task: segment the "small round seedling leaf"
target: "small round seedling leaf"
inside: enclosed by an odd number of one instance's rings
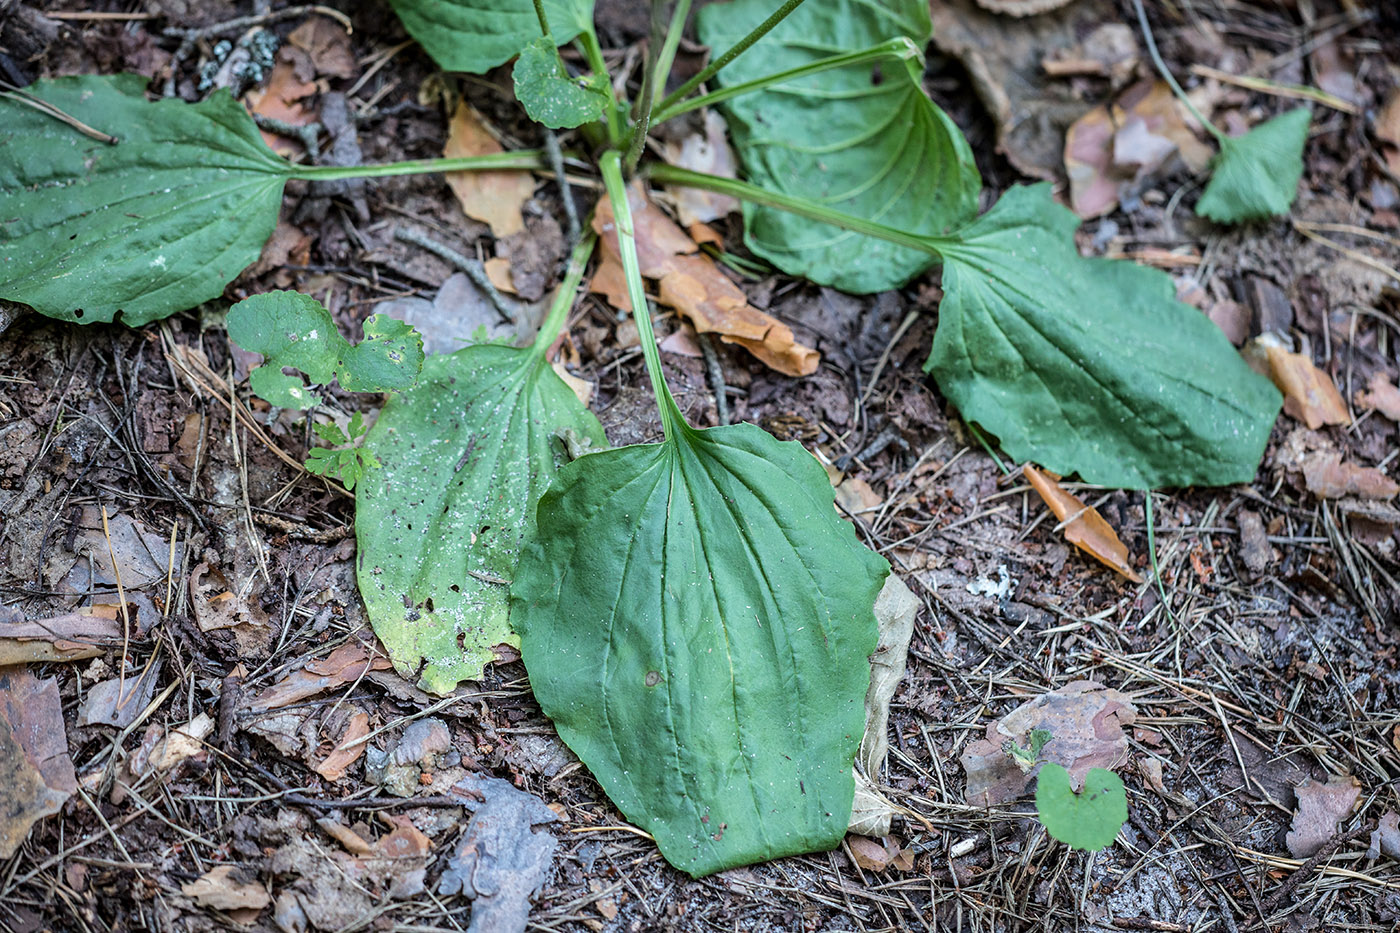
[[[423,364],[422,337],[409,325],[381,315],[373,315],[364,322],[365,341],[353,346],[341,336],[328,310],[312,297],[292,291],[274,291],[245,299],[231,307],[227,322],[229,337],[245,350],[263,354],[266,362],[250,372],[250,385],[256,394],[278,407],[304,409],[317,401],[299,377],[282,372],[285,367],[302,371],[313,385],[325,385],[337,378],[345,390],[375,392],[407,388],[415,383]]]
[[[99,141],[22,102],[0,98],[0,298],[27,304],[46,316],[82,323],[121,321],[136,327],[220,296],[225,285],[256,260],[276,224],[283,187],[294,168],[267,148],[247,111],[223,89],[197,105],[173,99],[147,101],[144,76],[88,76],[37,81],[25,92],[94,127],[120,137],[115,144]]]
[[[563,72],[552,41],[543,37],[534,40],[523,48],[514,66],[513,75],[516,96],[530,117],[540,123],[553,128],[571,128],[600,119],[608,99],[604,92],[586,79],[573,79]]]
[[[1059,764],[1048,762],[1043,764],[1039,773],[1035,797],[1039,819],[1051,836],[1074,849],[1097,850],[1111,845],[1128,817],[1125,785],[1114,772],[1100,768],[1089,769],[1082,788],[1077,794],[1073,789],[1068,771]]]
[[[1307,138],[1311,115],[1307,108],[1298,108],[1264,122],[1241,136],[1225,140],[1213,166],[1213,174],[1195,209],[1197,214],[1220,223],[1235,224],[1286,214],[1291,208],[1304,167],[1302,153]]]
[[[566,466],[537,507],[536,527],[521,559],[512,591],[512,623],[521,636],[523,657],[540,706],[625,815],[653,835],[668,862],[696,877],[751,862],[835,847],[848,827],[854,792],[852,763],[862,736],[876,630],[873,605],[888,568],[834,512],[832,487],[816,460],[796,443],[781,443],[751,424],[702,430],[677,429],[666,442],[592,453]]]

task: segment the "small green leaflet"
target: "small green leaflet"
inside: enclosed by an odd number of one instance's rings
[[[351,415],[348,427],[348,434],[335,423],[313,425],[313,431],[330,447],[316,447],[309,450],[305,466],[309,473],[340,479],[347,490],[352,491],[357,483],[373,469],[381,466],[380,462],[371,454],[355,444],[365,433],[361,412],[357,411]]]
[[[1035,796],[1039,819],[1051,836],[1073,849],[1098,850],[1111,845],[1128,817],[1125,785],[1114,772],[1099,767],[1088,770],[1081,792],[1076,793],[1071,784],[1069,772],[1059,764],[1048,762],[1043,764],[1038,776]]]
[[[135,75],[83,76],[40,81],[25,90],[89,125],[120,137],[116,145],[100,142],[31,107],[0,98],[0,277],[0,298],[23,303],[48,316],[83,323],[121,321],[136,327],[219,296],[226,284],[256,259],[276,223],[283,187],[293,168],[267,148],[247,112],[225,90],[194,106],[177,100],[146,101],[144,78]]]
[[[1045,745],[1053,738],[1053,733],[1048,730],[1036,728],[1031,730],[1028,736],[1028,746],[1022,747],[1016,744],[1014,740],[1008,739],[1003,745],[1003,749],[1013,760],[1023,773],[1029,773],[1035,766]]]
[[[923,62],[918,56],[830,70],[731,99],[723,106],[748,181],[769,189],[811,199],[825,206],[913,233],[939,235],[973,218],[981,185],[972,154],[959,129],[922,91]],[[813,222],[776,209],[744,203],[746,244],[756,253],[788,273],[857,294],[897,288],[933,263],[930,254]],[[736,85],[846,52],[864,49],[903,36],[922,49],[932,32],[927,0],[890,0],[876,4],[859,0],[823,0],[804,4],[716,77],[720,86]],[[719,53],[774,11],[774,0],[736,0],[703,7],[696,16],[700,38]]]
[[[1077,473],[1089,483],[1132,488],[1228,484],[1252,480],[1282,399],[1270,381],[1250,370],[1219,329],[1204,314],[1174,299],[1174,286],[1166,274],[1128,262],[1080,258],[1072,236],[1078,219],[1053,201],[1049,184],[1011,188],[987,214],[936,246],[944,260],[939,324],[928,364],[943,391],[965,417],[995,433],[1011,458],[1035,461],[1062,475]]]
[[[422,337],[408,324],[380,315],[372,315],[363,323],[365,339],[353,347],[339,332],[328,310],[312,297],[291,291],[274,291],[245,299],[231,307],[227,322],[229,337],[245,350],[263,354],[265,363],[249,372],[252,391],[275,406],[298,409],[309,407],[317,400],[298,377],[284,374],[283,367],[295,368],[305,373],[313,385],[328,385],[334,378],[348,391],[378,392],[407,388],[415,383],[423,364]]]
[[[552,40],[542,37],[532,41],[522,49],[513,69],[513,75],[516,97],[533,120],[551,128],[573,128],[601,117],[607,103],[607,95],[585,79],[571,79],[563,71]]]
[[[861,740],[876,632],[873,604],[889,567],[863,546],[834,510],[831,485],[816,460],[796,443],[781,443],[751,424],[700,430],[678,427],[665,442],[592,453],[566,466],[538,505],[536,526],[522,556],[512,591],[512,623],[521,636],[523,657],[541,707],[625,815],[653,835],[668,862],[694,876],[775,857],[833,848],[845,834],[854,795],[852,761]]]
[[[1289,213],[1303,170],[1302,152],[1307,138],[1311,114],[1306,108],[1298,108],[1266,121],[1239,137],[1222,139],[1220,152],[1213,164],[1213,174],[1195,209],[1197,214],[1220,223],[1235,224]]]
[[[419,42],[438,65],[445,70],[480,74],[515,57],[531,41],[541,37],[542,32],[532,0],[391,0],[393,7],[410,35]],[[566,43],[585,31],[592,31],[593,0],[544,0],[543,4],[552,35],[558,43]]]
[[[489,344],[429,358],[417,387],[391,399],[365,440],[364,450],[384,464],[356,494],[357,580],[372,626],[402,674],[419,677],[422,688],[439,694],[451,691],[461,680],[477,678],[499,644],[518,644],[508,623],[508,593],[530,511],[567,458],[566,441],[571,435],[605,448],[601,425],[546,363],[541,352]]]

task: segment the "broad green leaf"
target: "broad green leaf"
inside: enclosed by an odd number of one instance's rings
[[[1307,138],[1311,114],[1306,108],[1298,108],[1266,121],[1239,137],[1222,140],[1221,151],[1213,162],[1212,176],[1195,209],[1197,214],[1220,223],[1240,223],[1289,213],[1303,170],[1302,152]]]
[[[914,233],[943,234],[974,217],[981,182],[970,149],[958,128],[922,91],[922,59],[833,69],[735,98],[724,105],[732,135],[749,181],[766,188],[811,199],[829,207]],[[922,49],[932,32],[927,0],[892,0],[876,3],[853,0],[823,0],[806,3],[717,75],[720,86],[734,85],[904,36]],[[882,291],[901,285],[932,264],[930,254],[803,219],[781,210],[744,204],[746,245],[786,272],[855,293]],[[736,0],[705,7],[697,14],[700,38],[718,52],[730,46],[774,11],[774,0]]]
[[[46,316],[85,323],[121,320],[136,327],[219,296],[225,285],[256,259],[276,224],[283,186],[292,169],[266,147],[246,110],[223,90],[195,106],[176,100],[146,101],[145,79],[135,75],[70,77],[37,82],[25,91],[95,128],[120,137],[116,145],[100,142],[33,108],[10,99],[0,99],[0,298],[27,304]]]
[[[391,0],[393,7],[410,35],[419,42],[443,70],[480,74],[515,57],[533,40],[543,36],[532,0]],[[592,27],[593,0],[544,0],[544,7],[552,36],[562,45]]]
[[[418,386],[390,400],[362,446],[383,464],[361,486],[356,498],[359,587],[372,625],[400,671],[410,677],[421,669],[420,686],[444,694],[463,680],[479,677],[496,644],[518,644],[508,624],[508,584],[512,580],[528,515],[567,457],[567,442],[575,437],[599,447],[607,445],[599,424],[537,352],[487,344],[428,359]]]
[[[600,118],[607,103],[607,95],[584,79],[574,80],[562,72],[558,56],[551,41],[542,37],[532,41],[522,49],[513,69],[513,77],[516,96],[532,120],[553,128],[573,128]]]
[[[1078,219],[1053,201],[1049,184],[1009,189],[992,210],[937,247],[944,259],[939,323],[928,363],[944,393],[967,418],[994,432],[1013,459],[1035,461],[1060,474],[1078,473],[1085,481],[1116,487],[1219,485],[1251,481],[1282,400],[1271,382],[1250,370],[1222,333],[1204,314],[1176,300],[1168,275],[1124,261],[1080,258],[1072,236]]]
[[[781,443],[750,424],[697,431],[679,427],[665,443],[619,448],[585,456],[565,467],[537,507],[536,531],[527,542],[512,588],[512,616],[535,695],[567,744],[578,754],[625,815],[654,836],[667,861],[694,876],[779,856],[833,848],[846,832],[853,799],[852,761],[861,740],[876,628],[872,607],[888,568],[834,512],[832,486],[815,460],[796,443]]]
[[[251,390],[275,406],[299,409],[308,407],[317,400],[298,377],[283,373],[284,366],[301,370],[314,385],[328,385],[334,378],[347,391],[379,392],[407,388],[415,383],[423,364],[422,338],[409,324],[381,315],[372,315],[363,323],[365,339],[355,346],[341,336],[328,310],[312,297],[291,291],[273,291],[240,301],[231,308],[226,322],[230,338],[245,350],[263,354],[265,362],[250,372]]]
[[[1043,764],[1038,776],[1035,796],[1039,819],[1051,836],[1073,849],[1098,850],[1111,845],[1128,817],[1125,785],[1114,772],[1100,768],[1092,768],[1087,772],[1082,789],[1077,794],[1073,789],[1068,771],[1060,765],[1048,762]]]

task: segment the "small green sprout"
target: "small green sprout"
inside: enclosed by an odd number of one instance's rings
[[[305,466],[308,471],[318,475],[339,478],[347,490],[353,490],[356,484],[367,475],[370,470],[381,465],[377,458],[359,445],[366,432],[360,412],[355,411],[350,418],[348,435],[335,423],[313,425],[313,431],[330,446],[313,448],[309,451]]]

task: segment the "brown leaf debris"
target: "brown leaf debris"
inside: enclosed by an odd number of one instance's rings
[[[487,224],[497,239],[518,233],[525,228],[521,207],[533,196],[535,183],[532,175],[525,171],[461,171],[445,173],[445,178],[467,216]],[[459,104],[449,124],[447,141],[444,145],[443,156],[450,158],[500,153],[505,150],[490,133],[475,110],[464,102]]]
[[[1128,562],[1128,551],[1113,529],[1095,509],[1061,487],[1054,477],[1027,463],[1023,468],[1024,475],[1061,523],[1066,541],[1135,583],[1142,583],[1142,578]]]
[[[1315,430],[1323,425],[1350,424],[1350,415],[1342,398],[1331,378],[1317,367],[1307,356],[1289,351],[1275,335],[1266,333],[1252,341],[1245,349],[1245,356],[1254,368],[1268,376],[1285,396],[1284,412]]]

